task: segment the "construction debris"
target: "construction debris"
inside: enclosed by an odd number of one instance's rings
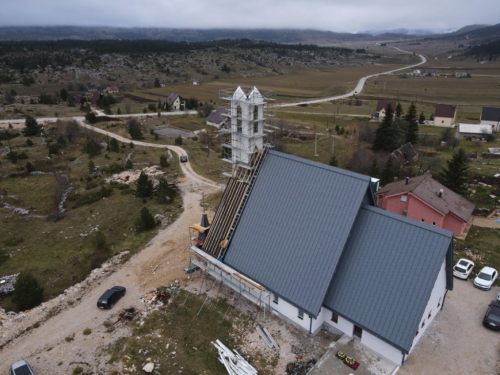
[[[309,371],[317,362],[316,358],[312,358],[307,361],[297,361],[288,363],[286,367],[286,374],[289,375],[306,375]]]
[[[154,363],[150,362],[148,363],[143,367],[143,371],[148,372],[146,373],[150,373],[153,372],[155,365]]]
[[[131,308],[123,309],[123,310],[119,315],[119,320],[127,320],[132,321],[135,316],[140,312],[133,307],[129,307]]]
[[[256,329],[259,334],[263,339],[265,343],[270,347],[268,348],[274,348],[278,350],[279,350],[279,347],[275,341],[272,336],[266,328],[263,328],[263,329],[259,326],[257,326]]]
[[[232,351],[223,344],[220,340],[216,340],[216,342],[210,342],[217,348],[219,355],[219,360],[225,367],[229,375],[257,375],[257,370],[250,365],[236,350]]]

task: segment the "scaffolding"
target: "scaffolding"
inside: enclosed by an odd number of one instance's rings
[[[254,87],[240,87],[237,89],[232,88],[219,90],[219,101],[220,107],[225,116],[230,118],[231,122],[230,128],[221,130],[221,135],[225,138],[222,144],[222,160],[228,163],[223,166],[222,174],[227,177],[231,177],[232,173],[237,166],[249,168],[250,164],[250,160],[252,155],[261,149],[274,147],[273,143],[274,139],[274,127],[273,122],[276,115],[274,104],[276,97],[276,92],[268,90],[259,91]],[[245,103],[235,111],[233,107],[234,103]],[[243,129],[242,122],[245,122],[245,129]],[[257,107],[262,108],[262,110],[256,110]],[[258,125],[254,128],[252,124]]]

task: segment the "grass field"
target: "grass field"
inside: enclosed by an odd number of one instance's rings
[[[84,138],[75,137],[56,155],[49,159],[47,146],[43,145],[39,137],[33,137],[34,146],[25,146],[26,138],[21,136],[11,140],[11,145],[16,152],[25,152],[28,159],[19,159],[16,164],[2,157],[0,164],[0,202],[30,210],[31,214],[43,217],[31,217],[20,215],[2,206],[0,210],[2,215],[0,227],[0,275],[8,275],[23,271],[31,272],[45,289],[44,299],[49,299],[59,294],[68,287],[84,279],[100,259],[109,257],[123,251],[137,252],[155,235],[156,230],[138,233],[134,229],[134,222],[143,206],[147,207],[153,215],[160,214],[166,217],[164,224],[172,222],[182,211],[182,201],[179,193],[167,204],[160,204],[154,199],[135,198],[134,189],[120,184],[108,185],[103,180],[112,174],[106,172],[91,176],[88,167],[90,159],[102,172],[113,165],[123,165],[130,152],[134,170],[159,163],[160,155],[166,154],[164,150],[135,147],[131,149],[128,144],[121,147],[119,152],[103,152],[91,159],[82,151]],[[37,171],[48,173],[59,171],[67,176],[74,190],[69,195],[65,205],[66,213],[56,215],[58,180],[52,175],[25,175],[25,164],[31,162]],[[105,234],[109,250],[102,254],[94,247],[93,240],[97,228]],[[167,174],[180,174],[179,160],[175,157],[170,160],[170,166],[164,170]],[[6,297],[0,303],[7,310],[15,308]],[[103,186],[110,188],[109,196],[101,197]],[[45,137],[45,141],[55,138],[56,130],[52,125],[53,135]]]

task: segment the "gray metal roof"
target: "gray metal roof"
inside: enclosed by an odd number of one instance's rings
[[[284,299],[299,307],[312,316],[317,316],[321,307],[343,249],[362,203],[374,204],[370,184],[370,177],[274,151],[270,151],[261,169],[224,260],[228,265],[255,280]]]
[[[406,352],[410,350],[417,330],[443,262],[446,258],[449,274],[451,270],[452,264],[453,233],[411,220],[374,207],[362,206],[354,227],[340,261],[324,302],[325,306],[331,309],[355,324]],[[447,276],[447,288],[452,290],[452,278]]]

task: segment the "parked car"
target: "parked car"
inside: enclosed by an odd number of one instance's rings
[[[492,301],[489,306],[483,319],[483,325],[488,328],[495,330],[500,330],[500,302],[498,302]]]
[[[498,272],[494,268],[488,267],[483,267],[479,273],[474,280],[474,286],[481,289],[486,290],[490,290],[496,280],[498,276]]]
[[[34,375],[34,373],[29,364],[24,360],[19,360],[12,365],[9,370],[9,375]]]
[[[187,273],[191,273],[199,269],[199,267],[197,265],[193,264],[189,266],[184,268],[184,271]]]
[[[471,273],[474,267],[474,263],[471,261],[467,259],[463,258],[461,258],[456,264],[453,268],[453,275],[456,277],[467,280]]]
[[[114,287],[108,290],[98,299],[97,306],[102,309],[111,309],[118,300],[125,295],[126,291],[126,288],[121,286],[114,286]]]
[[[497,301],[499,301],[500,303],[500,291],[497,296]]]
[[[187,155],[181,155],[180,158],[180,162],[183,163],[188,161]]]

